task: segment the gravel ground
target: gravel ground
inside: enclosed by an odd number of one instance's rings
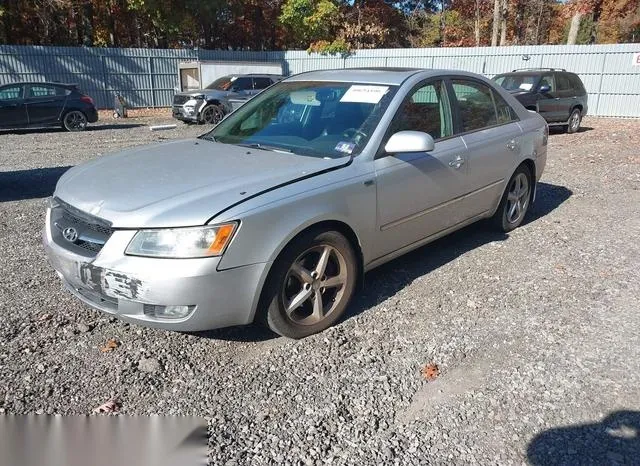
[[[70,134],[56,130],[0,132],[0,310],[0,412],[85,414],[109,399],[118,398],[121,414],[188,414],[208,417],[211,464],[474,464],[640,464],[640,192],[640,121],[586,118],[583,131],[575,135],[551,134],[549,158],[537,201],[526,224],[509,235],[494,234],[484,224],[474,225],[368,273],[365,287],[341,325],[299,342],[278,338],[257,327],[235,328],[190,335],[134,327],[89,309],[65,292],[44,258],[39,236],[43,221],[43,197],[50,194],[57,178],[67,167],[120,148],[201,133],[202,128],[179,125],[177,130],[151,133],[146,124],[167,123],[166,118],[148,117],[98,125],[83,134]],[[440,376],[428,382],[420,372],[428,362],[438,365]],[[108,352],[101,351],[111,338],[118,344]]]

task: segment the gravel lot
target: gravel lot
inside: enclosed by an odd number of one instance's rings
[[[235,328],[190,335],[140,328],[92,311],[65,292],[44,257],[40,242],[44,198],[67,167],[124,147],[199,134],[203,128],[179,125],[176,130],[152,133],[146,124],[171,122],[164,117],[149,116],[118,122],[106,120],[85,133],[71,134],[56,130],[0,132],[0,413],[85,414],[115,396],[123,414],[192,414],[209,418],[211,464],[488,464],[640,464],[640,121],[586,118],[583,131],[573,135],[557,133],[550,136],[549,160],[529,222],[509,235],[498,235],[479,223],[368,273],[365,287],[341,325],[300,342],[278,338],[257,327]],[[420,372],[427,363],[438,364],[440,376],[428,382]],[[109,352],[100,351],[111,338],[119,344]]]

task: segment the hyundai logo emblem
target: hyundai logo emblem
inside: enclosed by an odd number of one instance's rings
[[[72,243],[76,243],[75,242],[78,238],[78,233],[76,229],[72,227],[66,227],[62,232],[63,237],[68,241]]]

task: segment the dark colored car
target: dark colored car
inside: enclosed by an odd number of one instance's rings
[[[40,127],[51,126],[61,126],[69,131],[81,131],[85,129],[88,123],[98,122],[98,114],[92,98],[79,91],[75,85],[43,82],[32,82],[30,83],[16,83],[0,86],[0,128]]]
[[[568,133],[573,133],[578,131],[583,116],[587,114],[588,106],[588,96],[584,86],[578,75],[562,69],[544,68],[536,68],[534,69],[519,70],[495,76],[493,80],[508,91],[528,109],[538,112],[548,122],[549,126],[565,126]]]
[[[280,75],[266,74],[242,74],[224,76],[219,78],[205,88],[200,90],[176,93],[174,97],[172,111],[173,117],[187,123],[196,123],[217,124],[228,113],[232,111],[263,90],[284,78]]]

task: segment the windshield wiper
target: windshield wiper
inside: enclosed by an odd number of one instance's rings
[[[287,153],[291,153],[292,151],[288,149],[275,146],[266,145],[259,143],[237,143],[236,145],[244,147],[252,148],[261,150],[270,151],[283,152]]]

